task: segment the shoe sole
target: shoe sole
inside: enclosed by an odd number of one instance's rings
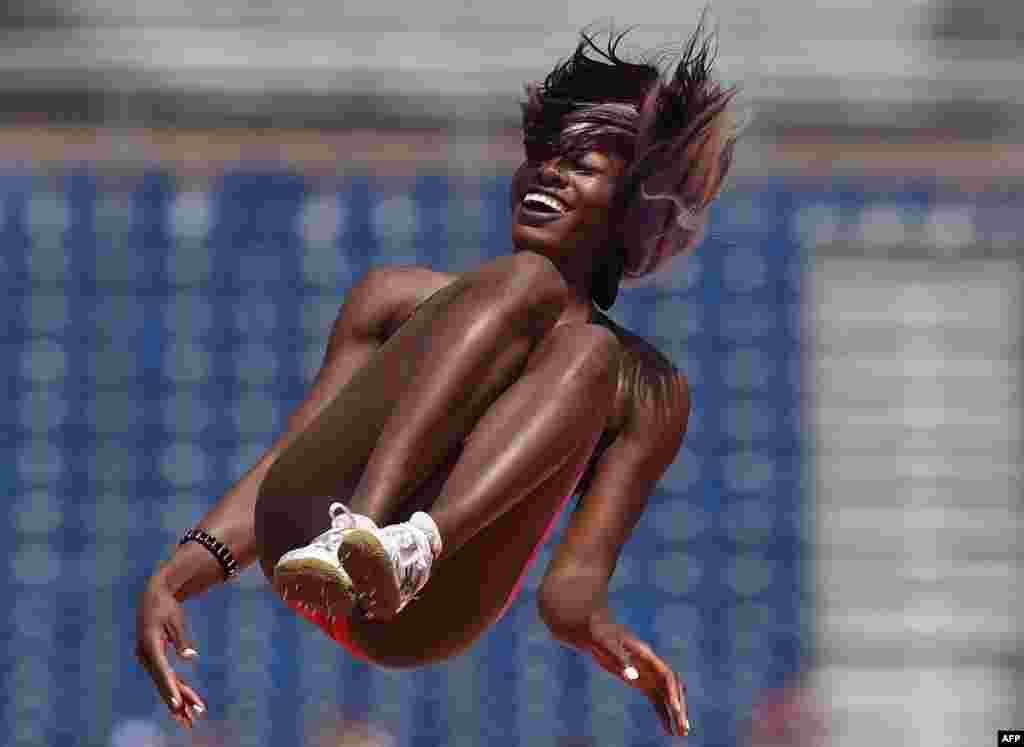
[[[355,592],[351,579],[346,580],[333,565],[316,558],[297,558],[279,563],[275,569],[272,584],[274,589],[290,607],[304,606],[319,612],[327,618],[340,616],[347,617],[355,607]]]
[[[370,620],[385,621],[395,616],[400,604],[400,591],[390,558],[382,543],[373,532],[357,529],[346,532],[338,551],[338,558],[351,580],[355,591],[356,601]]]

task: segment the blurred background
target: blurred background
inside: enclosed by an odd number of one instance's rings
[[[277,603],[257,570],[187,606],[202,658],[184,673],[198,683],[211,712],[192,735],[178,733],[133,655],[135,601],[145,581],[176,541],[268,448],[309,386],[345,291],[372,265],[416,263],[458,272],[509,250],[508,180],[520,157],[518,103],[522,82],[539,78],[574,48],[576,31],[596,20],[638,25],[624,47],[637,53],[687,38],[703,7],[696,2],[435,2],[416,7],[395,0],[160,2],[22,0],[0,6],[0,349],[4,357],[0,482],[8,507],[0,532],[6,566],[0,584],[0,743],[21,746],[175,747],[179,745],[581,746],[667,744],[648,702],[546,636],[532,598],[551,548],[544,550],[521,599],[473,651],[446,666],[399,674],[367,669]],[[679,669],[689,685],[692,745],[964,745],[991,742],[997,730],[1024,726],[1020,651],[1021,400],[1021,210],[1024,206],[1024,9],[1016,0],[820,0],[817,4],[720,0],[712,9],[720,40],[719,73],[742,88],[749,126],[706,242],[695,256],[621,296],[612,316],[657,344],[691,377],[695,408],[686,445],[660,486],[613,579],[613,604],[621,617]]]

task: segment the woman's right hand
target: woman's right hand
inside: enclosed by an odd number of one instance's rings
[[[173,718],[186,728],[192,728],[196,716],[206,712],[206,706],[196,691],[181,678],[171,667],[166,651],[168,646],[172,646],[180,658],[190,662],[198,657],[196,646],[188,635],[184,609],[167,584],[158,574],[151,578],[139,601],[137,612],[137,634],[136,656],[153,680],[162,698],[169,708]]]

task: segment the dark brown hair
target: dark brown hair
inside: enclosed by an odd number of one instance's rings
[[[528,161],[544,160],[554,154],[597,149],[613,152],[627,159],[628,167],[618,186],[613,208],[614,227],[621,254],[621,274],[635,279],[661,268],[670,258],[694,248],[702,239],[708,207],[719,194],[731,164],[739,129],[730,105],[737,90],[721,86],[711,75],[717,45],[713,35],[705,31],[703,18],[674,61],[671,75],[664,77],[659,66],[667,57],[663,54],[633,63],[618,55],[618,47],[629,31],[610,35],[604,48],[585,30],[573,56],[555,66],[542,83],[528,83],[522,109],[525,147]]]

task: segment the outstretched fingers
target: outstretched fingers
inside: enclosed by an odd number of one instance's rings
[[[180,714],[186,718],[188,728],[192,727],[197,717],[202,716],[206,711],[206,706],[202,699],[194,689],[179,678],[178,684],[183,697]],[[173,714],[176,718],[178,714]]]
[[[581,647],[590,652],[601,666],[626,684],[643,692],[651,701],[666,732],[670,735],[688,736],[690,729],[685,692],[685,687],[677,673],[656,654],[651,647],[622,626],[614,623],[591,624],[589,639]]]
[[[171,666],[166,651],[172,645],[167,635],[154,631],[145,633],[136,651],[136,657],[153,680],[173,719],[183,727],[191,729],[194,725],[196,717],[205,714],[207,707],[201,696],[176,673]],[[181,655],[188,660],[194,659],[197,655],[191,647],[182,650]]]
[[[172,614],[167,622],[167,641],[175,650],[180,658],[190,661],[198,658],[198,652],[194,641],[189,634],[188,625],[182,610],[178,607],[177,614]]]
[[[150,629],[142,635],[136,651],[136,657],[149,674],[157,688],[162,698],[172,712],[178,710],[182,704],[181,694],[178,687],[178,681],[164,650],[165,636],[160,630]]]
[[[673,691],[676,704],[675,709],[676,718],[679,729],[678,733],[685,737],[690,734],[690,724],[688,716],[688,706],[686,698],[686,687],[676,672],[673,672],[674,687]]]
[[[183,697],[183,707],[188,710],[200,715],[204,714],[207,710],[207,706],[199,694],[189,685],[179,678],[178,683],[180,691]]]
[[[644,642],[632,637],[627,637],[622,643],[630,653],[645,664],[653,676],[655,693],[649,693],[665,705],[669,719],[667,727],[670,734],[686,735],[689,731],[689,725],[684,688],[678,675]]]

